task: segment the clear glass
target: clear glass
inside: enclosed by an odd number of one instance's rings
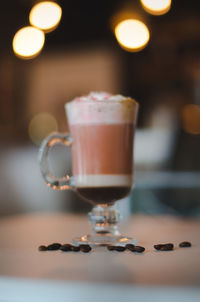
[[[89,219],[93,227],[91,234],[78,237],[72,240],[74,244],[87,243],[93,245],[100,245],[136,243],[135,239],[119,234],[118,225],[120,218],[120,213],[115,207],[115,201],[123,198],[129,194],[133,185],[133,178],[134,170],[133,155],[134,135],[137,116],[138,105],[133,99],[127,99],[122,102],[114,101],[72,102],[65,105],[70,130],[70,134],[53,133],[45,139],[40,149],[40,165],[42,174],[48,186],[58,190],[69,189],[73,189],[86,201],[91,203],[93,207],[89,215]],[[56,178],[49,172],[48,161],[48,154],[51,147],[58,143],[60,143],[72,148],[72,164],[73,176],[66,175],[64,178]]]

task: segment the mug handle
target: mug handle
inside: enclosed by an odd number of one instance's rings
[[[46,137],[42,143],[39,152],[39,157],[40,169],[43,177],[47,185],[48,186],[54,189],[58,190],[62,190],[73,189],[73,177],[69,175],[67,175],[63,177],[55,177],[55,176],[51,174],[49,167],[49,152],[52,147],[57,144],[63,144],[68,147],[71,147],[72,143],[72,139],[70,134],[68,133],[57,133],[55,132]]]

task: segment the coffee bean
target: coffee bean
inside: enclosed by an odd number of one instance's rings
[[[88,244],[81,244],[79,245],[81,249],[83,246],[83,248],[87,247],[87,248],[91,246]]]
[[[43,245],[42,245],[40,246],[39,246],[38,250],[41,251],[47,251],[47,247]]]
[[[55,243],[51,244],[47,246],[47,250],[56,250],[60,249],[61,245],[60,243]]]
[[[115,246],[115,249],[113,249],[119,252],[123,252],[127,249],[123,246]]]
[[[174,246],[172,243],[166,243],[168,244],[163,244],[160,249],[160,251],[168,251],[173,250]]]
[[[109,245],[108,244],[107,249],[110,251],[114,251],[115,250],[115,246]]]
[[[92,249],[89,245],[85,244],[85,246],[83,243],[81,246],[80,244],[80,249],[82,252],[87,253],[91,251]]]
[[[66,252],[71,251],[72,245],[70,244],[64,244],[60,246],[60,250],[64,252]]]
[[[154,245],[154,247],[156,250],[160,250],[163,245],[164,244],[156,244],[158,245]]]
[[[80,250],[80,246],[75,246],[71,245],[71,251],[75,252],[79,252]]]
[[[174,244],[170,243],[166,243],[165,246],[167,246],[169,248],[173,249],[174,248]]]
[[[145,250],[145,248],[141,246],[135,246],[134,251],[140,253],[144,252]]]
[[[192,245],[190,242],[186,241],[182,242],[179,244],[179,247],[182,247],[180,248],[185,247],[191,247]]]
[[[135,245],[133,244],[126,244],[125,248],[131,251],[135,251]]]

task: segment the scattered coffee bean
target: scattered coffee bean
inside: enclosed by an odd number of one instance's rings
[[[41,251],[47,251],[47,247],[43,245],[42,245],[40,246],[39,246],[38,250]]]
[[[91,247],[90,246],[86,244],[82,244],[81,246],[80,244],[80,250],[85,253],[87,253],[91,251]]]
[[[131,251],[135,251],[135,245],[133,244],[126,244],[125,248]]]
[[[141,246],[135,246],[134,251],[140,253],[144,252],[145,250],[145,248]]]
[[[55,243],[51,244],[47,246],[47,250],[59,250],[61,246],[61,244],[59,243]]]
[[[64,252],[72,251],[71,250],[72,246],[70,245],[72,244],[64,244],[60,246],[60,250]]]
[[[162,251],[166,251],[173,250],[174,246],[172,243],[168,243],[164,244],[160,244],[154,245],[154,248],[157,250]]]
[[[179,247],[182,247],[180,248],[185,247],[191,247],[192,245],[190,242],[186,241],[182,242],[179,244]]]
[[[114,251],[115,250],[115,246],[109,245],[108,244],[107,249],[110,251]]]
[[[40,251],[48,251],[59,250],[66,252],[70,251],[77,252],[81,251],[85,253],[91,252],[92,248],[87,244],[82,244],[79,246],[75,246],[67,243],[62,245],[59,243],[54,243],[47,246],[43,245],[39,246],[38,249]],[[131,251],[134,252],[141,253],[145,251],[145,248],[141,246],[136,246],[133,244],[126,244],[126,246],[116,246],[108,245],[107,248],[110,251],[115,251],[122,252],[126,250],[126,249]],[[167,243],[165,244],[158,244],[154,245],[154,248],[159,251],[170,251],[174,249],[174,245],[171,243]],[[179,244],[179,247],[183,248],[184,247],[190,247],[192,246],[191,242],[185,241],[184,241]]]
[[[173,249],[174,248],[174,244],[170,243],[168,243],[164,245],[167,246],[169,248]]]
[[[80,250],[80,246],[75,246],[71,245],[71,251],[75,252],[79,252]]]
[[[156,250],[160,250],[163,245],[164,244],[156,244],[158,245],[154,245],[154,247]]]
[[[119,252],[123,252],[127,249],[123,246],[115,246],[115,249],[114,250]]]
[[[160,251],[168,251],[173,250],[174,246],[172,243],[166,243],[168,244],[163,244],[160,249]]]

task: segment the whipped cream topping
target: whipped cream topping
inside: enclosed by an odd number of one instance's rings
[[[129,97],[126,97],[119,94],[120,95],[113,95],[107,92],[102,91],[100,92],[91,92],[87,95],[85,95],[78,97],[71,101],[76,101],[80,102],[85,101],[126,101],[124,100],[135,101]]]
[[[103,92],[91,92],[87,95],[81,96],[74,99],[72,101],[65,104],[65,107],[69,125],[74,124],[107,124],[130,123],[136,123],[136,118],[138,106],[137,102],[134,99],[120,95],[113,95],[109,93],[101,91]]]
[[[113,96],[109,93],[105,92],[91,92],[87,95],[84,95],[75,99],[75,100],[80,101],[98,101],[107,100],[111,97]]]

